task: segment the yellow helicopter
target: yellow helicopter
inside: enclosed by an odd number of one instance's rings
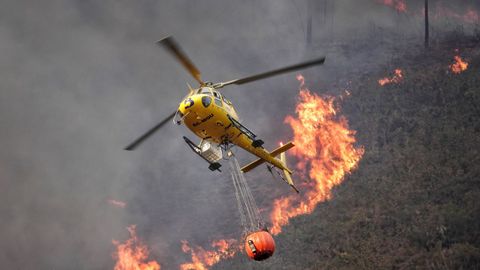
[[[240,169],[245,173],[266,162],[268,170],[273,174],[272,169],[277,168],[283,172],[278,174],[298,193],[291,177],[292,171],[286,164],[285,152],[295,146],[291,141],[270,152],[263,147],[264,142],[241,123],[232,103],[221,94],[218,90],[228,85],[234,84],[239,85],[304,68],[325,63],[325,57],[270,71],[239,79],[217,83],[205,82],[201,79],[200,72],[183,51],[173,37],[169,36],[156,43],[163,47],[186,68],[199,84],[199,88],[193,88],[189,85],[189,94],[181,101],[177,110],[126,147],[125,150],[133,150],[172,119],[178,125],[183,124],[202,140],[198,145],[186,137],[183,137],[188,146],[198,155],[210,164],[208,169],[220,171],[221,164],[219,162],[223,157],[223,153],[229,153],[230,146],[237,145],[259,158]]]

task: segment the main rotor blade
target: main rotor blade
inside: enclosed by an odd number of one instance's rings
[[[157,44],[162,46],[176,58],[188,71],[201,85],[202,85],[206,84],[202,81],[200,72],[197,68],[178,44],[171,36],[169,36],[157,42]]]
[[[134,150],[136,148],[147,139],[163,126],[163,125],[169,121],[175,116],[176,112],[174,112],[155,126],[149,130],[144,134],[138,138],[133,142],[126,147],[125,150],[130,151]]]
[[[258,74],[243,78],[216,84],[217,88],[220,88],[232,84],[236,84],[238,85],[255,81],[263,79],[285,73],[301,69],[316,65],[322,65],[325,61],[325,56],[317,59],[297,64],[274,70]]]

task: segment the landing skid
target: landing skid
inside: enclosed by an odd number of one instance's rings
[[[183,138],[187,144],[192,150],[195,153],[203,159],[210,164],[208,168],[212,171],[218,170],[220,172],[222,171],[219,169],[221,166],[221,164],[217,162],[212,162],[205,158],[201,153],[201,149],[194,143],[189,139],[187,137],[183,136]]]

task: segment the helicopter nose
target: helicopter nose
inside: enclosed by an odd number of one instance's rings
[[[212,97],[211,97],[207,95],[194,95],[189,97],[188,97],[184,100],[182,102],[179,107],[179,111],[184,115],[188,113],[192,112],[198,116],[199,117],[203,117],[203,115],[207,112],[210,105],[213,101]]]
[[[182,101],[179,107],[179,111],[184,115],[185,115],[196,107],[199,105],[197,104],[201,102],[197,97],[193,96],[191,96]]]
[[[182,103],[183,107],[185,111],[189,111],[195,104],[194,98],[193,100],[190,96],[189,98],[186,98]]]

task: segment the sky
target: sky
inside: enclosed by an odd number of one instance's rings
[[[402,36],[422,36],[421,19],[403,15],[372,0],[302,1],[298,0],[230,1],[216,0],[194,1],[179,0],[101,1],[88,0],[62,1],[4,0],[0,5],[0,135],[2,150],[0,154],[0,235],[0,266],[11,269],[103,269],[114,268],[112,239],[123,240],[128,237],[127,226],[136,223],[139,234],[151,248],[153,256],[169,268],[184,261],[186,257],[180,251],[180,239],[201,245],[215,238],[236,235],[240,225],[230,222],[236,218],[234,195],[228,175],[209,172],[204,162],[189,150],[181,136],[195,137],[183,127],[168,125],[135,151],[126,153],[123,149],[129,142],[172,112],[187,92],[186,83],[196,83],[155,41],[172,34],[201,71],[206,81],[224,81],[299,62],[314,56],[327,55],[326,66],[310,68],[304,72],[316,90],[335,91],[341,88],[326,90],[326,86],[347,80],[343,74],[353,70],[377,49],[378,42],[356,53],[340,51],[339,46],[350,40],[367,43],[383,29],[392,29]],[[293,114],[298,84],[293,73],[246,85],[229,87],[223,92],[234,103],[244,124],[261,137],[269,149],[290,138],[292,131],[282,122],[286,115]],[[254,191],[272,179],[263,171],[256,171],[251,176]],[[307,17],[312,13],[313,45],[306,45]],[[291,190],[280,182],[277,188],[268,182],[276,194],[286,194]],[[475,1],[457,0],[458,6],[475,5]],[[410,7],[419,9],[419,1],[407,1]],[[125,202],[124,208],[111,204],[109,200]],[[239,154],[243,163],[253,159],[247,155]],[[390,58],[383,56],[376,63],[385,63]],[[257,199],[263,204],[266,200],[259,194]]]

